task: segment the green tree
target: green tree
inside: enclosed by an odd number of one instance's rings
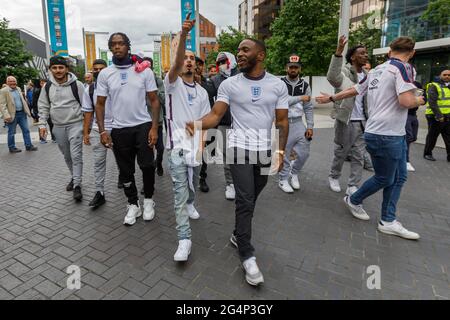
[[[249,35],[238,30],[228,25],[228,30],[224,30],[219,34],[218,39],[219,51],[209,53],[207,60],[207,65],[211,64],[215,64],[216,59],[219,52],[229,52],[235,55],[237,54],[237,50],[239,45],[244,39],[249,37]]]
[[[284,69],[288,58],[290,54],[295,53],[299,54],[303,63],[303,74],[310,75],[325,75],[328,69],[329,62],[336,47],[338,35],[340,0],[287,0],[281,11],[279,16],[273,23],[271,27],[272,37],[267,40],[268,51],[267,66],[270,72],[277,74],[284,74]]]
[[[380,48],[381,44],[381,38],[382,34],[381,29],[381,16],[380,12],[375,11],[367,14],[364,18],[361,25],[355,29],[350,32],[349,43],[349,47],[361,44],[367,47],[369,55],[371,65],[374,67],[379,64],[378,58],[372,54],[375,48]]]
[[[75,66],[71,66],[70,68],[71,72],[73,72],[79,80],[83,82],[84,81],[85,71],[85,64],[83,63],[79,63],[79,64]]]
[[[440,38],[444,37],[444,34],[449,30],[450,20],[450,0],[434,0],[430,1],[427,9],[421,17],[421,20],[429,23],[433,26],[438,28],[439,32],[434,34],[434,38]]]
[[[19,85],[25,84],[28,80],[38,78],[38,71],[33,68],[27,67],[26,68],[25,63],[30,61],[33,57],[32,54],[26,51],[24,43],[18,38],[16,34],[8,29],[9,21],[5,19],[0,20],[0,83],[5,83],[7,76],[11,75],[16,77]]]

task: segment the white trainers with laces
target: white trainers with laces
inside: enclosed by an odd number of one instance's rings
[[[416,170],[412,165],[412,164],[408,162],[407,165],[407,171],[410,172],[415,172]]]
[[[186,209],[189,215],[189,218],[193,220],[197,220],[201,217],[200,216],[193,204],[186,204]]]
[[[340,193],[342,191],[341,188],[339,181],[339,180],[329,177],[329,183],[331,190],[337,193]]]
[[[183,262],[187,261],[189,256],[191,252],[192,243],[191,240],[187,239],[183,240],[180,240],[179,243],[178,248],[174,256],[174,261],[179,262]]]
[[[398,236],[405,239],[412,240],[416,240],[420,239],[420,235],[414,232],[412,232],[403,227],[401,223],[395,220],[394,222],[390,223],[380,221],[378,225],[378,229],[380,232],[385,234]]]
[[[363,208],[363,206],[361,205],[356,205],[352,204],[350,200],[350,196],[346,196],[344,199],[344,201],[350,211],[355,218],[366,221],[370,220],[370,217]]]
[[[235,191],[234,184],[230,184],[232,185],[227,185],[226,188],[225,196],[227,200],[235,200]]]
[[[279,182],[279,186],[280,188],[283,192],[291,194],[294,193],[294,189],[291,186],[288,180],[280,180]]]
[[[144,199],[144,208],[143,217],[144,221],[151,221],[154,219],[155,215],[155,202],[151,199]]]
[[[291,185],[294,190],[300,190],[300,184],[299,180],[298,175],[291,175],[291,182],[290,180]]]
[[[140,207],[137,205],[128,205],[127,208],[127,214],[124,220],[124,225],[131,226],[135,224],[136,223],[136,219],[143,215]]]
[[[246,260],[242,263],[245,272],[245,276],[247,283],[253,286],[257,286],[265,282],[262,274],[257,265],[255,256]]]
[[[349,196],[351,196],[358,191],[358,188],[355,186],[349,186],[346,191],[346,195]]]

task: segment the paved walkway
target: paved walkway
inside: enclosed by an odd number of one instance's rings
[[[39,145],[39,152],[10,155],[5,144],[0,146],[0,282],[0,299],[450,299],[450,231],[449,188],[450,170],[443,149],[437,149],[435,155],[439,162],[431,163],[421,159],[422,146],[413,145],[412,158],[418,172],[410,175],[399,205],[399,218],[408,228],[421,234],[422,240],[414,242],[380,234],[376,230],[381,194],[366,201],[366,208],[372,218],[368,223],[355,220],[347,211],[342,201],[343,195],[332,193],[327,186],[327,175],[331,158],[332,129],[318,129],[315,138],[310,159],[301,178],[303,191],[292,195],[283,194],[277,186],[275,178],[271,178],[258,203],[255,215],[253,240],[258,260],[266,281],[263,287],[255,289],[245,283],[236,250],[227,242],[234,225],[234,204],[224,199],[222,169],[211,165],[208,181],[212,190],[209,194],[199,194],[197,206],[203,218],[193,222],[193,251],[189,262],[184,265],[174,264],[173,256],[177,244],[170,178],[166,175],[157,179],[156,208],[158,217],[151,224],[140,221],[130,229],[122,225],[126,204],[124,194],[116,188],[117,170],[110,153],[106,186],[108,203],[95,213],[86,206],[94,193],[92,151],[85,147],[84,190],[85,199],[82,204],[75,204],[65,187],[69,180],[67,168],[55,144]],[[81,267],[81,291],[68,291],[66,268],[72,265]],[[373,265],[379,266],[381,271],[381,290],[368,290],[367,285],[367,268]],[[348,177],[347,164],[343,176]]]

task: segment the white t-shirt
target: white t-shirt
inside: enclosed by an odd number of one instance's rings
[[[135,72],[134,66],[126,68],[120,68],[114,65],[112,65],[100,72],[97,83],[97,95],[111,100],[112,128],[119,129],[133,127],[152,121],[146,103],[146,94],[149,92],[157,92],[157,87],[153,73],[149,68],[140,73]]]
[[[180,76],[175,82],[170,84],[168,74],[164,80],[166,103],[167,131],[167,141],[166,148],[169,150],[177,149],[189,151],[193,151],[198,149],[200,135],[192,137],[186,132],[186,124],[189,122],[199,120],[211,111],[207,92],[199,83],[191,84],[185,83]]]
[[[350,120],[366,120],[366,118],[364,114],[364,94],[358,94],[358,96],[356,96],[355,102],[355,106],[353,109],[352,115]],[[365,79],[365,74],[365,72],[358,73],[358,82],[360,82]]]
[[[87,87],[84,92],[83,96],[82,105],[82,111],[85,112],[94,112],[93,123],[93,129],[94,129],[98,131],[98,126],[96,118],[95,107],[95,106],[97,102],[97,92],[96,88],[94,89],[93,98],[94,105],[93,106],[91,98],[89,94],[89,87]],[[111,109],[110,102],[111,104],[111,99],[107,99],[105,104],[104,127],[106,131],[111,131],[112,129],[112,122]],[[96,87],[96,84],[93,85]]]
[[[354,87],[360,95],[368,92],[368,108],[369,118],[366,125],[366,132],[379,135],[394,136],[403,136],[407,134],[405,128],[408,114],[408,109],[401,106],[398,99],[399,95],[405,92],[418,89],[413,82],[415,78],[415,71],[411,65],[396,59],[392,59],[370,71],[367,78]]]
[[[268,73],[267,72],[261,80],[251,80],[241,74],[229,78],[222,83],[218,91],[217,101],[223,102],[229,105],[232,117],[232,128],[228,133],[228,147],[232,148],[236,147],[252,151],[265,151],[271,149],[271,131],[276,109],[289,109],[289,97],[286,85],[282,80]]]

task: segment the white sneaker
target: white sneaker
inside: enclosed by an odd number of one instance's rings
[[[299,180],[298,175],[291,175],[291,179],[290,183],[291,185],[294,190],[300,190],[300,184]]]
[[[174,256],[174,261],[179,262],[183,262],[187,261],[189,256],[191,252],[192,243],[191,240],[185,239],[187,240],[180,240],[179,243],[178,248]]]
[[[416,240],[420,239],[420,235],[416,233],[409,231],[405,228],[404,228],[400,222],[396,221],[392,222],[393,223],[381,222],[378,225],[378,229],[380,232],[385,234],[398,236],[409,240]]]
[[[155,215],[155,202],[151,199],[144,199],[144,208],[143,217],[144,221],[151,221],[154,219]]]
[[[189,215],[189,218],[194,220],[198,220],[200,217],[199,213],[198,213],[193,204],[186,204],[186,208]]]
[[[341,188],[339,181],[339,180],[329,177],[329,182],[331,190],[337,193],[340,193],[342,191]]]
[[[408,162],[407,165],[407,171],[410,172],[415,172],[416,170],[412,165],[412,164]]]
[[[285,193],[289,193],[290,194],[294,193],[294,190],[289,183],[289,181],[287,180],[280,180],[279,182],[279,186]]]
[[[264,280],[263,276],[256,263],[256,258],[252,257],[243,262],[243,266],[247,283],[253,286],[257,286],[263,283],[265,281]]]
[[[344,201],[346,204],[348,208],[354,217],[359,219],[362,220],[366,221],[370,220],[370,217],[363,208],[363,206],[361,205],[356,205],[352,204],[350,200],[350,196],[346,196],[344,199]]]
[[[135,224],[136,223],[136,219],[143,215],[140,207],[135,205],[128,205],[127,208],[127,214],[124,220],[124,225],[131,226]]]
[[[349,196],[351,196],[358,191],[358,188],[355,186],[350,186],[352,187],[348,187],[346,191],[346,195]]]
[[[227,200],[235,200],[235,191],[234,184],[230,184],[232,185],[227,185],[226,188],[225,196]]]

